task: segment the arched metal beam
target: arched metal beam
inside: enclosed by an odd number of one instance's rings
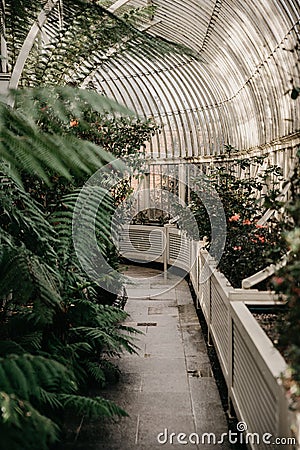
[[[44,7],[39,14],[36,21],[32,26],[22,46],[16,62],[11,75],[10,80],[8,87],[9,90],[13,90],[17,89],[25,63],[27,59],[32,48],[36,38],[42,27],[47,20],[49,14],[57,4],[59,0],[48,0],[47,4]],[[12,97],[8,97],[8,104],[13,106],[14,101]]]

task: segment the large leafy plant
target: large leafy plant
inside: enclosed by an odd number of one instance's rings
[[[113,371],[106,355],[119,354],[124,350],[134,352],[135,348],[130,336],[135,330],[121,326],[126,314],[118,309],[103,304],[103,293],[87,277],[79,265],[72,245],[71,232],[72,213],[78,186],[96,170],[112,158],[101,146],[107,142],[106,149],[118,155],[138,151],[142,142],[152,131],[152,125],[122,118],[123,108],[95,93],[72,87],[91,87],[93,75],[99,65],[103,66],[125,51],[142,52],[150,58],[174,51],[175,47],[163,42],[156,45],[155,40],[139,32],[125,21],[129,18],[118,19],[93,1],[69,0],[60,1],[20,0],[1,0],[1,41],[4,52],[1,62],[3,72],[13,73],[12,83],[31,88],[9,93],[0,104],[0,173],[1,179],[0,202],[0,265],[1,309],[0,354],[1,358],[0,387],[0,411],[1,449],[47,449],[59,439],[65,412],[69,409],[78,414],[87,417],[125,415],[123,410],[99,397],[91,398],[84,396],[92,380],[102,387]],[[99,244],[103,251],[110,252],[109,228],[110,214],[114,206],[123,196],[108,193],[96,219],[96,232]],[[92,116],[106,122],[104,135],[98,126],[93,128]],[[122,126],[124,139],[118,139]],[[91,196],[90,201],[97,203],[97,197]],[[6,106],[7,99],[14,108]],[[112,140],[107,139],[114,129]],[[137,132],[132,140],[132,130]],[[45,5],[45,13],[39,14]]]
[[[129,335],[136,331],[121,324],[127,314],[118,309],[99,304],[99,293],[80,268],[71,241],[71,225],[73,198],[71,192],[76,186],[76,180],[83,179],[112,157],[97,145],[76,136],[67,136],[62,129],[46,129],[41,121],[42,113],[38,99],[44,98],[45,90],[22,93],[14,110],[2,103],[1,180],[0,201],[1,219],[0,266],[1,310],[0,354],[2,358],[0,376],[1,419],[0,424],[3,448],[19,449],[23,448],[34,449],[47,448],[57,440],[65,411],[69,409],[87,417],[122,415],[126,413],[112,403],[98,397],[92,399],[83,395],[92,381],[103,387],[112,370],[106,355],[115,355],[125,350],[133,353],[136,348]],[[120,113],[123,109],[93,93],[52,88],[47,98],[55,97],[55,108],[51,110],[58,123],[70,122],[73,112],[68,109],[76,101],[91,99],[91,103],[98,112],[103,112],[109,103],[111,112]],[[57,194],[55,207],[51,207],[37,195],[37,187],[44,187],[41,191],[47,198],[54,176],[65,179],[70,194],[64,198]],[[104,246],[109,240],[108,230],[109,213],[114,203],[113,198],[107,195],[104,207],[106,212],[100,210],[96,223]]]
[[[291,186],[291,195],[289,200],[285,206],[290,219],[285,225],[284,239],[289,250],[289,257],[286,266],[281,269],[273,278],[273,285],[277,292],[284,294],[287,301],[287,310],[284,320],[278,324],[278,328],[280,335],[278,345],[283,352],[288,362],[290,367],[284,375],[284,382],[293,405],[299,408],[300,388],[300,332],[299,328],[300,320],[300,181],[300,150],[298,149],[294,171],[290,180]]]
[[[280,208],[280,204],[276,199],[279,193],[279,183],[281,179],[281,169],[276,166],[261,168],[264,158],[241,158],[235,157],[236,151],[230,145],[220,158],[215,160],[214,166],[206,177],[206,183],[195,180],[199,190],[208,189],[207,185],[211,187],[211,196],[218,195],[222,203],[226,218],[226,243],[219,267],[234,287],[241,287],[242,280],[252,275],[272,263],[276,263],[286,251],[286,246],[282,236],[283,220],[271,218],[265,225],[261,225],[257,222],[268,208]],[[209,242],[211,237],[211,226],[205,206],[199,198],[199,195],[193,195],[191,206],[193,214],[197,221],[200,237],[206,236]],[[258,166],[257,175],[251,177],[249,169],[253,164]],[[218,220],[217,211],[215,220]]]

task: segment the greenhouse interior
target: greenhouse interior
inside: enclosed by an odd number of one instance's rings
[[[1,328],[0,345],[0,450],[151,450],[184,446],[189,449],[300,449],[300,38],[300,3],[296,0],[1,0],[0,121],[1,136],[0,243]]]

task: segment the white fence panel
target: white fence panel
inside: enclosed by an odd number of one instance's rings
[[[277,438],[283,437],[287,438],[291,436],[289,420],[288,406],[283,387],[280,382],[280,377],[286,368],[286,364],[283,358],[275,348],[272,343],[251,314],[246,305],[241,302],[231,303],[232,329],[232,382],[230,387],[230,395],[239,418],[248,425],[248,433],[257,433],[261,440],[249,443],[251,448],[257,450],[269,449],[270,445],[262,441],[265,434],[269,432],[272,436],[272,443]],[[288,449],[293,447],[287,444],[283,447]]]
[[[148,261],[163,262],[163,254],[166,243],[165,240],[165,231],[163,227],[132,225],[133,226],[123,228],[122,234],[119,238],[119,252],[122,257],[135,261]]]
[[[217,269],[207,251],[200,249],[200,243],[190,239],[173,226],[162,227],[140,226],[130,226],[120,239],[120,251],[122,256],[137,260],[163,262],[166,270],[167,263],[188,271],[197,297],[197,307],[201,308],[207,323],[209,333],[214,343],[228,388],[229,395],[239,419],[247,424],[249,433],[257,433],[260,438],[259,443],[250,439],[249,447],[255,450],[263,450],[271,447],[263,442],[262,438],[265,433],[270,433],[275,438],[280,437],[287,438],[291,437],[291,427],[296,424],[295,416],[289,410],[284,390],[280,383],[280,375],[286,368],[286,363],[254,318],[245,304],[275,304],[274,294],[267,292],[260,292],[254,289],[234,289],[223,275]],[[283,448],[290,449],[294,448],[287,443]]]

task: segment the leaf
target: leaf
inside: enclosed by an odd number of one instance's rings
[[[107,417],[120,416],[128,416],[128,414],[121,408],[116,405],[112,402],[108,400],[104,399],[100,397],[89,398],[75,395],[61,395],[60,398],[65,408],[75,411],[78,415],[83,415],[89,418]]]

